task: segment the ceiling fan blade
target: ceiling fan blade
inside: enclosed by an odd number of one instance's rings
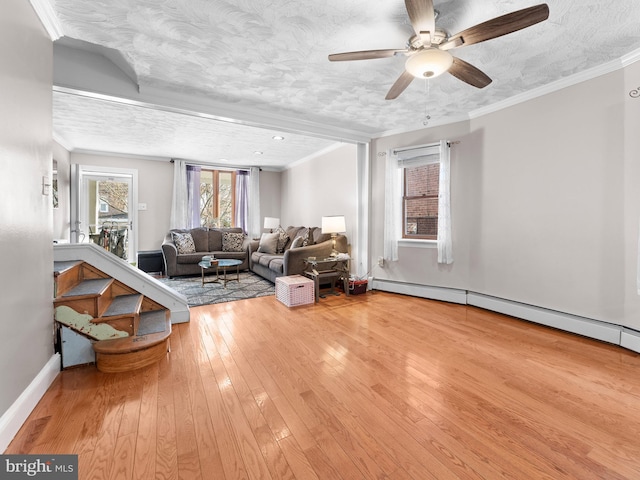
[[[415,77],[405,70],[392,86],[384,99],[388,100],[392,100],[398,97],[409,85]]]
[[[380,50],[360,51],[331,54],[327,57],[331,61],[341,61],[362,60],[382,58],[392,57],[397,53],[405,53],[408,51],[404,49],[389,49],[385,50]]]
[[[451,37],[445,42],[438,47],[442,50],[446,50],[464,45],[471,45],[502,36],[528,27],[543,21],[549,17],[549,8],[547,4],[540,4],[535,6],[516,11],[484,22],[469,28]]]
[[[435,17],[433,4],[432,0],[405,0],[405,6],[411,22],[411,24],[417,36],[421,37],[426,44],[426,46],[430,46],[431,40],[435,30]],[[424,38],[427,31],[429,34],[428,38]]]
[[[473,86],[479,88],[484,88],[492,82],[492,79],[480,70],[467,62],[458,58],[454,57],[452,66],[449,68],[448,72],[460,80]]]

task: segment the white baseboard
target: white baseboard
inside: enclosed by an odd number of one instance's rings
[[[623,328],[621,334],[621,340],[620,345],[625,348],[640,354],[640,332],[635,331]]]
[[[59,354],[54,354],[28,386],[6,412],[0,418],[0,452],[4,452],[21,427],[54,380],[60,372],[61,359]]]
[[[371,289],[378,290],[436,300],[444,301],[452,303],[466,304],[466,290],[461,290],[442,287],[438,287],[400,282],[382,279],[373,278],[371,285]]]
[[[534,306],[476,293],[470,292],[466,296],[468,304],[533,322],[613,344],[620,345],[620,340],[622,327],[617,325]]]
[[[640,332],[635,332],[621,326],[544,308],[477,293],[462,290],[407,283],[373,278],[369,283],[372,289],[461,304],[466,304],[475,306],[572,333],[621,346],[630,350],[640,353]]]

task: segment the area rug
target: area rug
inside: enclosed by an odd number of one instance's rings
[[[206,284],[202,286],[201,276],[185,277],[176,277],[172,279],[164,278],[158,280],[186,297],[189,306],[195,306],[213,304],[272,295],[275,295],[275,285],[252,272],[241,272],[239,282],[235,281],[235,273],[229,273],[228,278],[234,280],[227,283],[226,289],[222,283],[213,283],[215,276],[205,276]]]

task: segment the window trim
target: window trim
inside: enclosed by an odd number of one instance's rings
[[[213,218],[219,218],[220,216],[219,187],[220,173],[229,173],[231,176],[230,184],[231,192],[231,218],[230,227],[236,227],[236,218],[235,214],[236,208],[236,178],[237,174],[236,170],[228,169],[224,169],[210,168],[202,166],[200,170],[212,173],[212,185],[214,189],[212,195],[213,205],[211,206]]]
[[[420,241],[437,242],[439,235],[406,235],[407,220],[406,209],[408,200],[425,199],[439,199],[439,187],[437,194],[428,194],[408,196],[404,194],[407,190],[407,178],[406,173],[407,169],[416,167],[436,164],[440,165],[439,144],[438,145],[438,155],[433,153],[434,145],[431,145],[405,150],[405,152],[412,152],[417,156],[412,156],[405,154],[402,159],[399,159],[399,167],[402,171],[402,191],[400,192],[402,197],[402,229],[399,241]]]

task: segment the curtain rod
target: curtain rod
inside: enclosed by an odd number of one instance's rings
[[[433,143],[410,147],[402,148],[398,148],[393,150],[393,154],[395,155],[401,152],[409,152],[413,150],[417,150],[431,147],[435,147],[439,146],[439,142],[437,143]],[[447,145],[450,147],[453,145],[461,143],[460,141],[447,141]]]
[[[250,171],[250,169],[254,167],[236,167],[205,163],[192,162],[186,161],[190,165],[204,167],[220,167],[224,168],[228,170],[243,170]],[[176,159],[171,158],[168,162],[174,164]],[[255,167],[258,168],[260,172],[261,171],[263,170],[262,167]]]

